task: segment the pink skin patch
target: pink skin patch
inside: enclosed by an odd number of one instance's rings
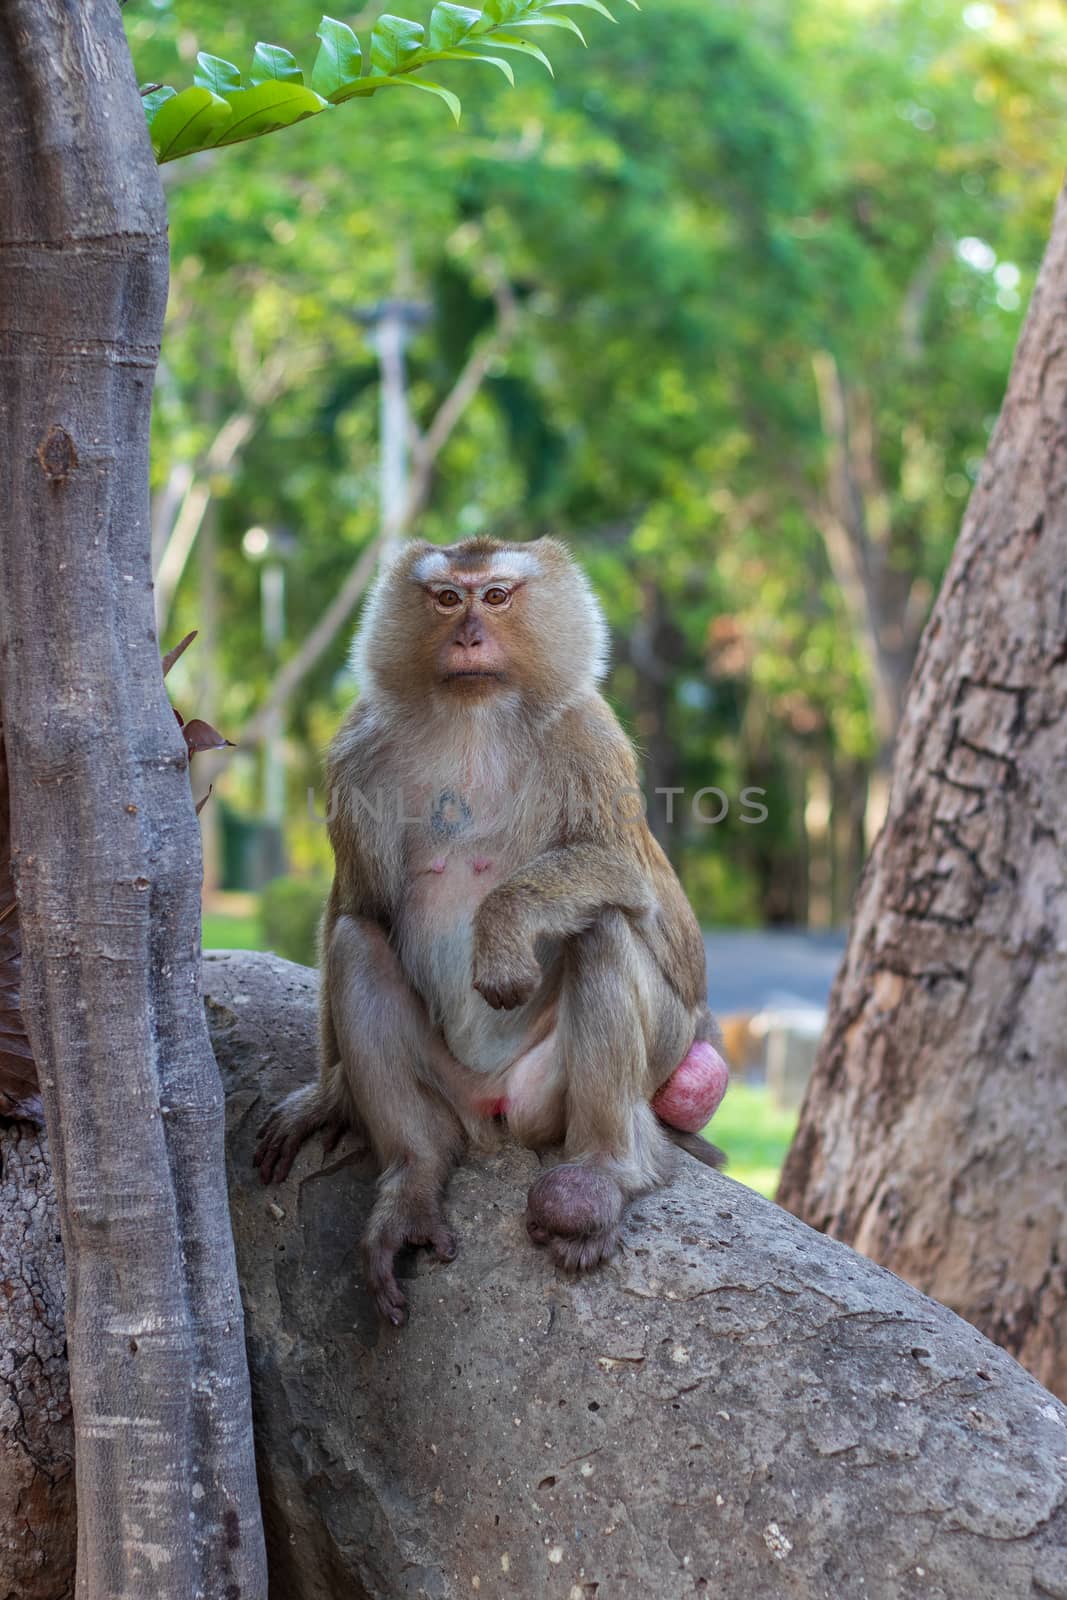
[[[478,1114],[489,1119],[506,1116],[508,1105],[506,1098],[498,1098],[476,1101],[475,1107]]]
[[[712,1118],[726,1091],[729,1076],[728,1067],[714,1047],[706,1041],[696,1041],[672,1075],[659,1090],[651,1102],[652,1110],[668,1125],[689,1133],[699,1133]]]
[[[438,857],[431,861],[429,868],[430,873],[439,874],[444,872],[446,868],[446,860],[442,857]]]
[[[492,863],[490,859],[482,856],[477,856],[472,858],[471,865],[475,874],[483,873],[491,867]]]

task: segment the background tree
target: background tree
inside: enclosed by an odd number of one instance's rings
[[[925,636],[901,730],[888,820],[865,872],[820,1058],[778,1192],[780,1201],[815,1226],[844,1239],[966,1316],[1060,1394],[1067,1394],[1067,1281],[1062,1254],[1067,1211],[1067,484],[1067,200],[1061,199],[1001,413],[938,603]]]

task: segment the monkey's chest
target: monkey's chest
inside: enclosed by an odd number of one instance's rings
[[[493,856],[488,840],[483,850],[480,846],[422,851],[412,859],[408,889],[400,915],[399,942],[402,962],[456,1059],[477,1072],[494,1072],[508,1066],[520,1054],[531,1031],[531,1016],[540,1011],[538,998],[512,1012],[494,1011],[472,985],[473,920],[481,902],[511,868]]]

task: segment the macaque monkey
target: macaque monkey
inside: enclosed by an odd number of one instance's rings
[[[514,546],[480,538],[444,548],[413,541],[378,580],[356,640],[355,657],[364,691],[332,743],[328,759],[329,821],[336,871],[321,928],[321,1052],[319,1081],[290,1094],[263,1124],[255,1157],[263,1183],[284,1179],[303,1140],[322,1129],[329,1149],[349,1124],[366,1129],[382,1171],[363,1246],[367,1286],[382,1316],[398,1326],[407,1316],[394,1262],[404,1246],[427,1245],[445,1262],[457,1253],[442,1207],[447,1176],[464,1148],[501,1122],[527,1147],[562,1146],[562,1162],[544,1170],[528,1191],[528,1236],[571,1272],[593,1268],[613,1255],[628,1202],[667,1181],[674,1155],[661,1116],[695,1134],[718,1104],[727,1081],[706,999],[704,942],[679,882],[645,823],[631,746],[596,686],[605,666],[606,627],[589,585],[563,545],[548,538]]]

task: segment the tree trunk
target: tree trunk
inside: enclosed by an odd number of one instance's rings
[[[1003,411],[919,657],[898,743],[890,811],[863,880],[823,1047],[778,1194],[781,1203],[937,1296],[1011,1351],[1051,1388],[1067,1395],[1067,1283],[1062,1252],[1067,1216],[1067,201],[1063,196],[1015,361]]]
[[[118,9],[111,0],[9,0],[0,10],[0,458],[5,474],[0,530],[0,701],[9,768],[13,860],[23,943],[23,1009],[40,1077],[67,1269],[67,1317],[76,1454],[79,1600],[263,1600],[265,1583],[240,1306],[223,1179],[221,1091],[204,1027],[199,988],[199,845],[183,744],[163,688],[153,617],[148,507],[149,408],[167,287],[165,211]]]
[[[0,1493],[0,1596],[5,1600],[72,1600],[76,1533],[73,1439],[64,1318],[64,1270],[47,1142],[43,1132],[28,1123],[0,1123]]]

